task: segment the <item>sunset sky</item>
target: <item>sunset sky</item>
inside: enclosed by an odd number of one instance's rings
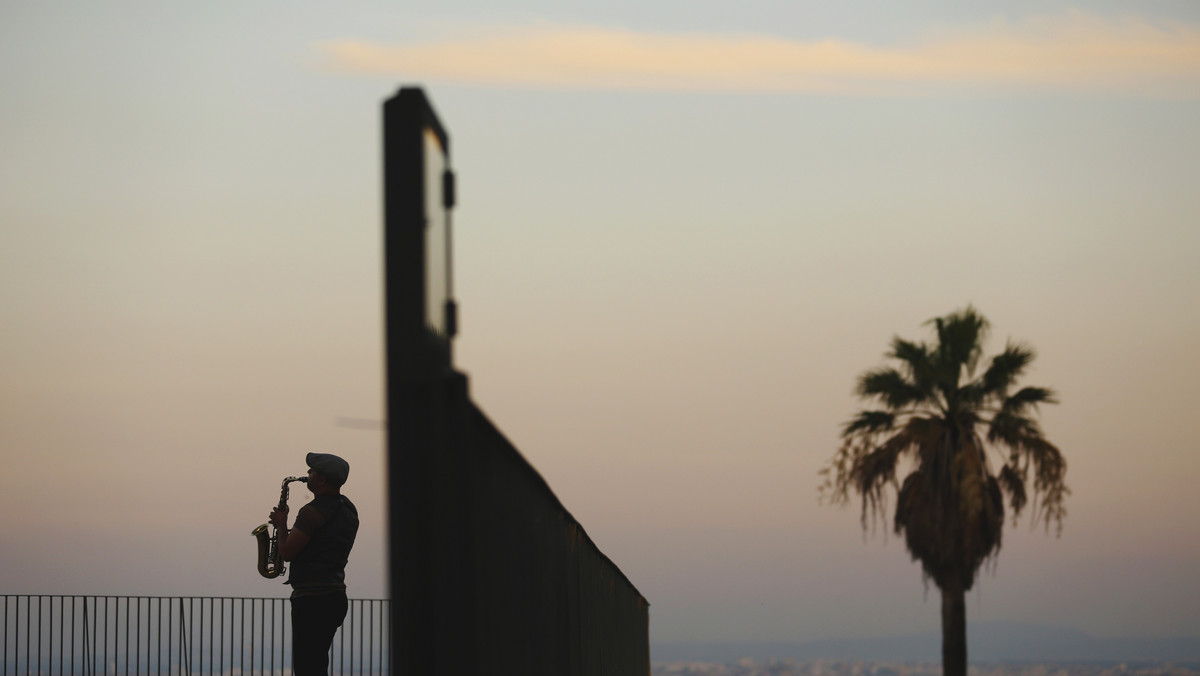
[[[265,520],[284,476],[303,473],[306,451],[337,452],[352,464],[346,492],[359,506],[363,527],[347,573],[351,597],[384,596],[383,433],[345,421],[382,419],[381,103],[403,85],[424,85],[450,135],[457,184],[455,288],[462,325],[455,356],[477,402],[549,482],[568,509],[649,600],[652,641],[805,640],[927,632],[939,626],[939,599],[888,527],[863,536],[857,509],[818,505],[819,469],[837,449],[839,428],[856,410],[855,376],[880,363],[892,335],[924,339],[926,320],[972,303],[993,322],[989,353],[1022,339],[1039,352],[1027,383],[1055,388],[1062,403],[1043,410],[1043,429],[1068,458],[1069,510],[1061,538],[1021,520],[1007,530],[999,559],[968,596],[968,623],[991,620],[1069,627],[1101,635],[1200,635],[1200,426],[1200,56],[1200,5],[1190,0],[1122,2],[633,2],[423,3],[364,2],[12,2],[0,4],[0,458],[0,593],[284,596],[288,589],[255,573],[252,528]]]

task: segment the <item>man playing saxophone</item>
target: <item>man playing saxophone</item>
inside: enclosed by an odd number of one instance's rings
[[[357,510],[348,498],[341,494],[341,488],[348,478],[349,464],[339,456],[325,453],[308,453],[305,460],[309,468],[307,486],[314,496],[312,501],[301,507],[290,531],[287,527],[288,510],[285,504],[272,510],[268,520],[277,528],[277,544],[282,560],[291,562],[290,573],[293,644],[293,671],[296,676],[326,675],[331,643],[348,610],[345,580],[345,568],[359,525]]]

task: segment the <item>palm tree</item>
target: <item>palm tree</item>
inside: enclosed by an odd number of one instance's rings
[[[989,323],[970,306],[934,320],[936,343],[927,344],[894,337],[887,357],[899,363],[865,372],[859,378],[856,393],[876,406],[861,411],[842,428],[843,445],[824,469],[823,495],[831,502],[845,505],[853,492],[862,497],[862,522],[887,519],[889,487],[896,487],[894,527],[914,559],[920,561],[925,579],[934,581],[942,594],[943,672],[946,676],[966,676],[965,592],[971,589],[981,564],[999,552],[1007,498],[1014,522],[1032,497],[1032,518],[1061,530],[1065,509],[1065,462],[1059,450],[1046,439],[1034,418],[1039,404],[1057,403],[1051,390],[1038,387],[1016,388],[1016,382],[1035,357],[1031,347],[1010,341],[976,378]],[[899,469],[908,472],[901,483],[897,478]]]

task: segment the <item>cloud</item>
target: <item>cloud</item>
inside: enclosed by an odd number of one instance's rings
[[[915,93],[970,88],[1093,91],[1190,97],[1200,95],[1200,25],[1179,22],[1157,23],[1138,17],[1106,18],[1075,11],[1055,17],[1034,17],[1016,22],[998,19],[976,26],[939,29],[907,44],[881,46],[836,39],[802,41],[756,34],[661,34],[607,28],[548,25],[475,29],[436,41],[393,45],[351,40],[319,44],[327,66],[340,73],[442,81],[483,86],[615,90],[791,92],[819,92],[849,94]]]

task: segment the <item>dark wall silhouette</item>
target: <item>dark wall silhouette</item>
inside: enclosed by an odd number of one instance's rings
[[[540,476],[467,395],[467,379],[459,373],[446,373],[437,385],[418,394],[432,399],[423,421],[411,420],[425,429],[432,453],[419,461],[424,472],[410,471],[400,500],[408,506],[404,526],[410,579],[400,584],[409,588],[407,625],[424,656],[414,655],[416,673],[497,673],[561,675],[643,674],[649,673],[648,603],[619,569],[597,547]]]
[[[536,471],[469,398],[467,378],[452,367],[452,341],[457,325],[450,270],[453,176],[449,169],[449,138],[420,89],[404,89],[384,105],[384,170],[387,325],[388,486],[394,674],[507,674],[559,676],[649,674],[648,603],[611,560],[602,554]]]

